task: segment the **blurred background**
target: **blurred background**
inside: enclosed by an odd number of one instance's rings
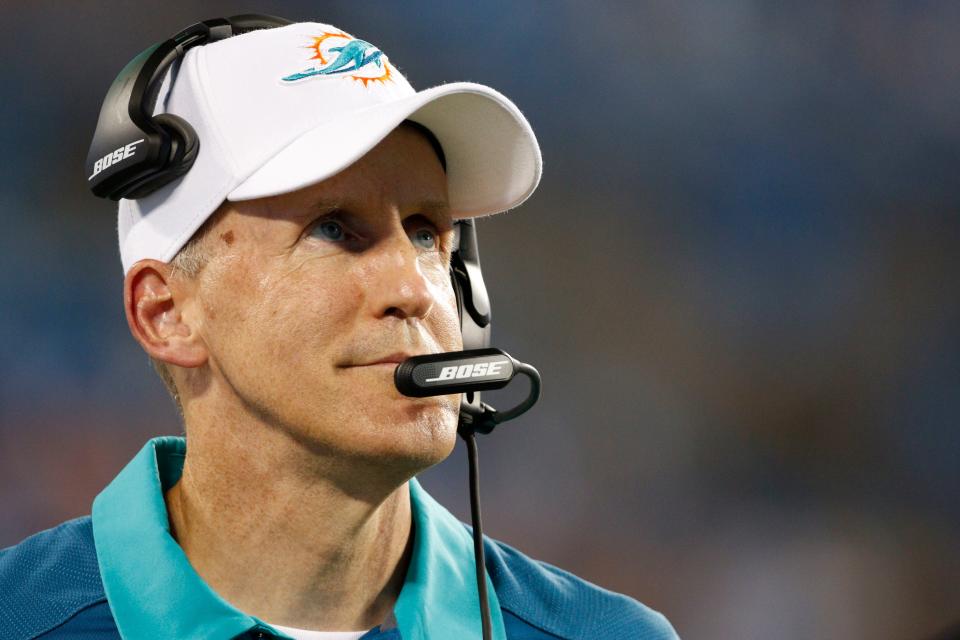
[[[181,433],[176,409],[125,325],[114,206],[86,191],[83,164],[103,95],[117,72],[139,51],[200,19],[253,11],[329,22],[379,46],[418,89],[457,79],[487,83],[511,97],[530,119],[542,146],[546,172],[537,194],[517,211],[478,224],[484,276],[493,301],[494,344],[540,369],[544,396],[531,412],[480,441],[484,531],[532,556],[640,600],[667,615],[684,639],[930,638],[960,621],[960,296],[960,179],[960,4],[943,2],[505,2],[264,2],[101,3],[8,2],[0,6],[0,148],[6,160],[0,178],[0,513],[0,548],[90,510],[91,501],[152,435]],[[470,521],[465,452],[460,444],[450,459],[420,476],[429,491],[463,520]],[[485,394],[485,401],[505,408],[524,395],[525,380],[512,389]]]

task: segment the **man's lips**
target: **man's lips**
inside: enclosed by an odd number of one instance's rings
[[[405,352],[397,352],[372,361],[358,364],[346,365],[348,367],[373,366],[391,366],[395,367],[409,358],[418,355],[424,355]]]

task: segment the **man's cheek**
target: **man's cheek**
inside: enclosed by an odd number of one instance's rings
[[[424,267],[422,272],[425,276],[428,282],[428,286],[431,295],[437,304],[442,304],[448,308],[452,307],[455,314],[456,312],[456,300],[452,282],[450,278],[449,271],[439,266],[434,265],[429,267]]]
[[[281,304],[275,304],[264,313],[256,333],[263,342],[264,351],[276,357],[282,357],[288,365],[293,366],[316,361],[319,350],[323,350],[336,330],[334,326],[337,322],[327,313],[328,306],[319,301],[305,301],[298,304],[286,301]]]
[[[436,299],[436,309],[437,319],[439,327],[438,331],[444,339],[448,340],[447,344],[453,342],[452,338],[460,339],[460,324],[456,301],[456,297],[452,287],[448,282],[440,288],[441,290]]]

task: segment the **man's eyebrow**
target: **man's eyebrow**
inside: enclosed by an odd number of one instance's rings
[[[323,199],[313,202],[300,217],[307,218],[312,218],[318,214],[337,210],[350,207],[341,200]]]
[[[324,213],[341,210],[345,212],[355,211],[360,204],[341,199],[321,199],[314,202],[298,217],[308,219]],[[450,212],[451,208],[447,201],[438,199],[428,199],[417,202],[417,206],[411,208],[411,214],[421,213],[437,217],[442,221],[453,222]]]
[[[417,209],[436,211],[446,211],[450,209],[449,205],[446,201],[438,199],[426,199],[419,202]]]
[[[416,213],[424,213],[438,218],[443,222],[452,225],[453,221],[450,212],[450,206],[446,201],[440,200],[426,200],[420,202],[418,206],[415,210]]]

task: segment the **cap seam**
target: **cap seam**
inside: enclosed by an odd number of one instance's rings
[[[222,155],[231,165],[234,175],[239,174],[239,165],[236,161],[232,150],[224,143],[225,137],[221,130],[219,121],[215,116],[215,111],[213,101],[206,88],[208,76],[204,48],[200,47],[195,49],[197,72],[193,83],[201,99],[211,130],[216,137],[216,144],[223,151]]]
[[[124,204],[125,199],[121,199],[118,205],[117,234],[119,241],[119,251],[122,264],[126,261],[124,255],[125,251],[126,241],[132,231],[134,225],[129,222],[132,216],[129,204]],[[124,218],[126,218],[127,225],[125,235],[123,229]],[[128,270],[124,267],[124,274]]]

